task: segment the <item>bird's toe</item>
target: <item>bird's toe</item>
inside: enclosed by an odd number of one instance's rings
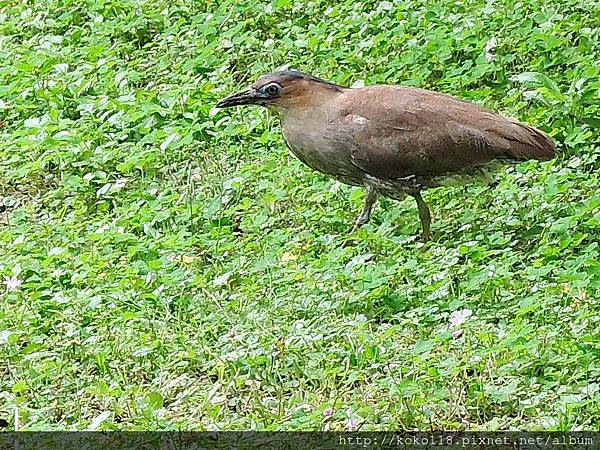
[[[421,233],[419,236],[419,240],[424,243],[428,242],[432,240],[432,236],[431,233]]]

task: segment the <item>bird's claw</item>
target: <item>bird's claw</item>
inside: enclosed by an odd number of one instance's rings
[[[365,220],[363,220],[359,217],[355,222],[349,231],[349,233],[353,233],[357,231],[360,228],[367,223]]]

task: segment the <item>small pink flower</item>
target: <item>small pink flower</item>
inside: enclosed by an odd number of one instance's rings
[[[331,417],[333,414],[333,409],[329,407],[323,411],[323,416],[327,418],[327,417]]]
[[[461,337],[463,333],[463,331],[464,330],[460,329],[452,332],[452,338],[456,340],[457,339]]]
[[[472,310],[468,309],[461,309],[463,310],[459,310],[452,312],[449,318],[449,322],[450,326],[455,327],[460,325],[466,321],[472,314]]]
[[[4,275],[4,283],[6,287],[6,292],[10,292],[17,289],[22,283],[22,279],[21,281],[16,275],[14,275],[10,277]]]
[[[345,426],[347,430],[352,431],[356,430],[356,429],[358,426],[358,421],[355,419],[353,419],[351,418],[347,420]]]

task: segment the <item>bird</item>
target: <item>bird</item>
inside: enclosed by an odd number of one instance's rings
[[[431,212],[421,193],[427,189],[489,178],[503,165],[531,159],[543,161],[554,158],[556,147],[551,137],[537,128],[500,115],[474,103],[446,94],[420,88],[397,85],[373,85],[356,88],[345,87],[309,74],[294,70],[283,70],[262,75],[249,88],[225,97],[216,104],[219,109],[241,105],[259,105],[279,115],[283,139],[291,153],[308,166],[345,184],[364,187],[364,205],[350,230],[354,231],[370,221],[372,208],[379,195],[401,201],[408,195],[415,199],[421,225],[421,240],[431,240]]]

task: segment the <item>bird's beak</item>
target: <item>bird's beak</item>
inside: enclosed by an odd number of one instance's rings
[[[235,106],[239,105],[256,104],[262,104],[268,96],[261,92],[255,89],[250,89],[242,91],[230,95],[218,102],[216,106],[218,108],[223,108]]]

